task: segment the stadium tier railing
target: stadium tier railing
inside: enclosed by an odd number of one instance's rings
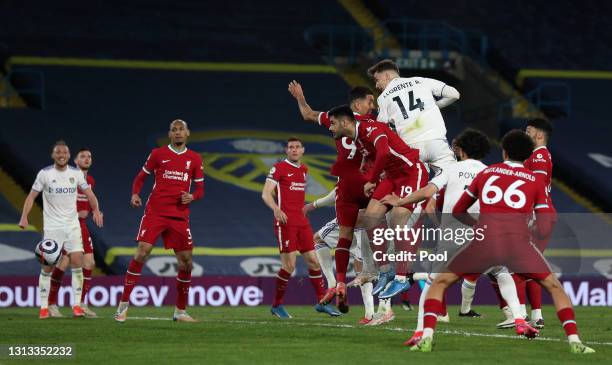
[[[348,64],[355,64],[360,56],[369,54],[374,51],[374,37],[372,31],[358,26],[317,25],[308,28],[304,33],[304,39],[311,47],[320,51],[326,57],[328,64],[335,64],[338,57],[344,58]]]
[[[567,83],[554,81],[556,82],[542,82],[535,88],[524,95],[530,103],[529,104],[530,111],[539,110],[544,111],[554,116],[563,115],[568,117],[571,116],[571,108],[572,103],[571,96],[571,88]],[[498,107],[498,122],[512,117],[512,113],[517,106],[519,101],[514,98],[502,103]]]

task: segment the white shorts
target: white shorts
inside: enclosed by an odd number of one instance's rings
[[[434,139],[436,140],[431,140],[413,143],[409,146],[420,150],[420,160],[427,164],[430,169],[430,179],[440,174],[442,170],[451,164],[456,163],[456,158],[446,139]]]
[[[82,235],[80,226],[76,226],[71,228],[62,229],[44,230],[44,239],[52,239],[56,241],[67,253],[78,252],[83,252],[84,250],[82,239]]]
[[[339,238],[339,226],[335,217],[334,219],[326,224],[317,232],[319,236],[323,241],[325,245],[331,249],[336,249]],[[363,229],[355,229],[354,232],[352,243],[350,250],[351,257],[356,260],[362,261],[361,247],[360,240],[358,237]],[[322,243],[317,243],[315,247],[319,247]]]

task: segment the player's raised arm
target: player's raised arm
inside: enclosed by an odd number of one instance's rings
[[[318,122],[318,119],[321,112],[312,110],[306,101],[301,85],[297,81],[293,80],[293,81],[289,83],[288,90],[291,94],[296,100],[298,104],[299,109],[302,116],[305,121]]]
[[[265,183],[262,193],[262,198],[265,203],[269,208],[273,210],[275,218],[279,222],[283,224],[287,224],[287,216],[280,208],[277,204],[274,197],[275,195],[275,190],[277,186],[277,182],[273,180],[268,178]]]
[[[18,225],[21,229],[25,229],[29,224],[28,219],[29,214],[33,206],[34,202],[36,198],[39,194],[40,192],[32,189],[26,198],[24,202],[24,205],[22,210],[22,214]]]
[[[86,196],[90,205],[92,211],[93,219],[94,223],[99,227],[103,227],[103,216],[99,208],[99,203],[97,198],[90,187],[85,188],[87,189],[81,189]]]

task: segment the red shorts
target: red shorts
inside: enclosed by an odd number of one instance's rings
[[[387,195],[394,193],[401,198],[408,196],[413,192],[427,185],[429,176],[425,166],[418,160],[412,167],[407,170],[405,175],[394,177],[387,177],[378,183],[372,195],[372,199],[380,200]],[[404,207],[412,211],[421,203],[417,203],[415,204],[407,204]]]
[[[532,244],[528,241],[528,237],[518,236],[514,237],[488,237],[482,241],[473,241],[463,247],[449,260],[448,267],[449,271],[463,277],[474,278],[477,273],[484,273],[490,268],[494,266],[506,266],[510,272],[516,273],[526,278],[541,280],[547,277],[552,272],[550,267],[539,250]]]
[[[275,228],[275,232],[278,243],[279,253],[289,253],[297,251],[303,253],[314,250],[313,232],[311,226],[309,225],[277,225]]]
[[[82,241],[84,249],[84,254],[93,254],[93,243],[86,223],[86,219],[79,219],[80,226],[82,235]]]
[[[554,208],[551,210],[547,210],[544,212],[538,214],[538,220],[543,219],[547,220],[553,229],[558,217]],[[541,239],[537,237],[532,237],[533,244],[537,247],[539,251],[543,253],[548,244],[552,235],[552,229],[551,233],[547,236]]]
[[[173,249],[177,251],[193,250],[192,237],[188,218],[170,217],[166,217],[149,214],[145,214],[142,218],[138,233],[136,240],[140,242],[145,242],[154,245],[161,234],[163,240],[165,249]]]
[[[369,198],[365,196],[363,187],[367,181],[360,176],[357,176],[353,179],[339,179],[336,188],[336,214],[338,225],[350,227],[354,227],[357,221],[359,210],[367,207],[369,200]]]

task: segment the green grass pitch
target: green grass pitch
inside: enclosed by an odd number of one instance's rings
[[[195,324],[171,322],[172,308],[131,308],[126,324],[115,323],[112,317],[115,308],[97,308],[100,319],[75,319],[71,318],[38,320],[36,309],[0,309],[0,345],[17,344],[74,344],[76,356],[70,360],[50,360],[0,358],[0,364],[53,363],[78,364],[163,364],[167,363],[206,364],[366,364],[370,363],[387,364],[407,363],[420,365],[425,364],[584,364],[612,363],[612,321],[610,308],[582,307],[576,309],[581,339],[597,350],[596,354],[579,356],[570,354],[568,346],[552,307],[544,307],[546,326],[540,338],[532,341],[515,338],[513,330],[496,330],[495,325],[502,315],[496,307],[480,306],[474,308],[484,314],[484,318],[470,319],[456,317],[458,307],[450,307],[451,323],[439,323],[433,353],[410,353],[401,343],[409,337],[416,323],[416,312],[395,307],[396,320],[383,326],[366,327],[355,324],[363,314],[362,307],[353,306],[350,313],[339,318],[333,318],[317,313],[310,307],[287,307],[294,319],[282,321],[269,314],[269,307],[204,307],[192,308],[188,311],[203,322]]]

